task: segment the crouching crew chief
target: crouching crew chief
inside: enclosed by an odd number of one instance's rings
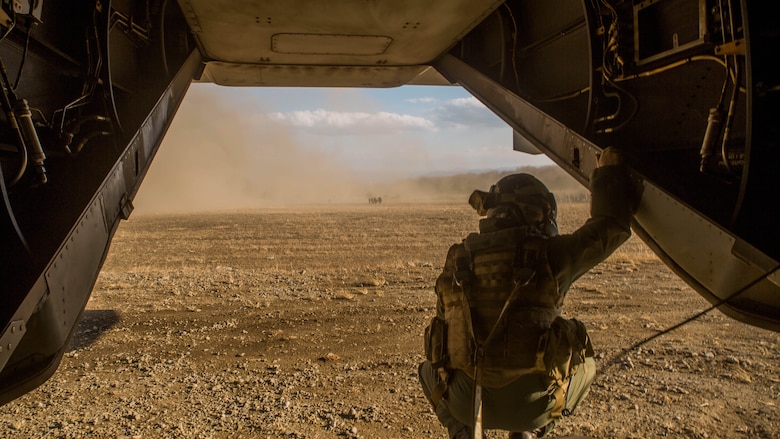
[[[630,237],[630,225],[636,192],[629,179],[619,151],[609,148],[603,152],[591,177],[591,217],[572,234],[558,235],[556,200],[544,184],[530,174],[514,174],[500,179],[488,192],[474,191],[468,202],[480,214],[479,233],[473,233],[449,249],[443,271],[436,280],[437,312],[425,332],[426,361],[419,366],[419,378],[424,392],[451,438],[480,438],[482,429],[507,430],[510,438],[544,437],[563,416],[570,414],[587,394],[596,372],[592,346],[584,325],[579,320],[561,318],[561,309],[571,284],[590,269],[605,259]]]

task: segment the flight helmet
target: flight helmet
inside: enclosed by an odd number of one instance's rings
[[[486,192],[477,190],[473,192],[468,202],[482,216],[486,216],[489,223],[496,229],[527,226],[534,232],[550,237],[558,235],[557,218],[557,204],[553,195],[541,181],[529,174],[519,173],[503,177]]]

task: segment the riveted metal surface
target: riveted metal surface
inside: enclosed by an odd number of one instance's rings
[[[367,2],[363,0],[325,0],[314,2],[303,0],[273,0],[260,2],[248,0],[178,0],[205,61],[223,63],[207,67],[203,80],[225,85],[336,86],[360,86],[383,87],[407,84],[504,2],[495,0],[451,0],[447,1],[381,0]],[[273,71],[263,71],[261,76],[252,66],[372,67],[378,70],[414,66],[417,73],[400,75],[396,72],[378,73],[339,70],[341,80],[320,81],[319,75],[327,75],[327,70],[319,69],[313,75],[299,75],[300,70],[288,70],[294,75],[287,77],[273,75]]]
[[[222,85],[247,86],[261,85],[270,86],[295,86],[304,83],[308,86],[327,87],[352,86],[358,85],[369,87],[396,87],[409,83],[427,70],[428,66],[383,67],[375,66],[339,66],[242,64],[218,62],[208,62],[203,75],[207,81]]]
[[[0,338],[0,369],[4,367],[11,355],[14,351],[19,342],[26,332],[25,322],[21,320],[17,320],[11,322],[6,330]]]
[[[45,274],[46,280],[50,293],[48,300],[55,309],[63,329],[60,336],[67,337],[76,320],[82,311],[91,291],[108,245],[109,233],[106,226],[101,200],[98,198],[88,207],[66,240],[57,256]]]
[[[724,302],[719,309],[731,317],[777,331],[779,327],[774,321],[780,309],[780,296],[776,295],[778,285],[777,262],[771,261],[772,268],[766,264],[767,256],[763,255],[761,264],[745,259],[733,251],[737,242],[733,235],[668,194],[650,182],[645,180],[642,202],[635,216],[636,224],[642,237],[668,265],[709,301],[715,305]],[[754,253],[759,251],[751,247]]]

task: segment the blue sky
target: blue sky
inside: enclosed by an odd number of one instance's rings
[[[408,86],[390,89],[340,88],[250,88],[222,87],[211,84],[192,84],[165,138],[136,199],[136,206],[165,211],[166,206],[181,205],[177,210],[186,209],[187,199],[196,204],[208,189],[210,198],[219,197],[226,199],[219,207],[231,207],[228,193],[241,193],[235,207],[244,207],[250,200],[267,199],[284,188],[306,190],[301,180],[317,185],[334,184],[340,193],[349,186],[370,184],[423,175],[440,175],[553,164],[547,158],[512,151],[512,129],[460,87]]]

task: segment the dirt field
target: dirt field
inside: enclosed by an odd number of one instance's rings
[[[422,358],[422,332],[434,309],[433,282],[441,267],[448,246],[476,229],[478,217],[467,205],[368,205],[302,208],[171,216],[136,216],[122,224],[70,348],[53,378],[36,390],[0,408],[0,436],[16,438],[42,437],[323,438],[442,438],[446,436],[419,390],[415,369]],[[599,375],[585,403],[556,429],[555,435],[580,434],[601,438],[691,437],[696,438],[780,438],[780,334],[744,325],[715,311],[624,356],[621,350],[706,308],[708,304],[661,263],[634,237],[614,255],[578,281],[570,293],[564,312],[586,322],[598,353]],[[561,206],[561,230],[569,232],[585,220],[588,205],[574,204]],[[490,432],[488,437],[507,437],[505,432]]]

